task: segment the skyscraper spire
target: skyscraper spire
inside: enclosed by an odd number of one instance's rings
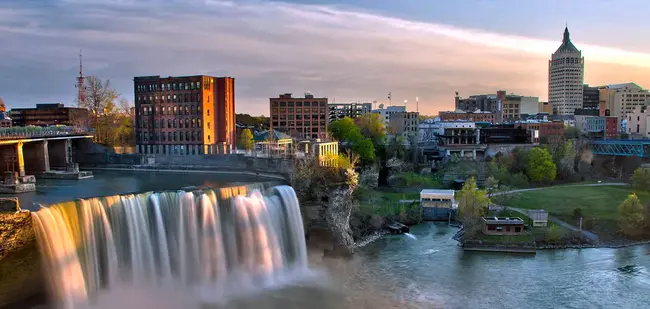
[[[563,37],[563,43],[569,42],[570,40],[570,35],[568,29],[568,22],[567,25],[566,24],[565,29]]]

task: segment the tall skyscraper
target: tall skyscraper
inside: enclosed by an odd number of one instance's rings
[[[562,44],[552,56],[549,62],[549,83],[548,87],[549,91],[549,102],[557,112],[558,115],[573,115],[575,110],[583,107],[583,99],[584,59],[581,54],[581,51],[576,48],[571,41],[568,28],[565,28]]]

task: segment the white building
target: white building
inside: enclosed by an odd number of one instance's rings
[[[548,86],[549,96],[549,102],[557,112],[558,115],[573,115],[576,108],[582,108],[583,102],[584,66],[584,59],[581,54],[581,51],[576,48],[570,40],[568,28],[565,28],[562,44],[552,56],[549,62],[549,82]]]
[[[627,114],[627,121],[626,132],[633,137],[638,138],[650,138],[650,109],[647,108],[647,106],[640,106],[635,108],[634,112]]]
[[[372,114],[373,113],[379,114],[379,119],[383,121],[387,132],[389,132],[390,116],[392,114],[400,112],[406,112],[406,106],[389,106],[385,109],[383,104],[380,104],[378,109],[376,109],[372,110]]]
[[[526,96],[522,96],[521,98],[520,109],[520,114],[534,115],[540,112],[539,107],[539,97]]]

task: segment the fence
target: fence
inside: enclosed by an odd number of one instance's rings
[[[26,127],[13,127],[0,129],[0,140],[31,138],[54,137],[59,136],[82,135],[89,134],[88,130],[85,130],[81,128],[69,126],[52,126],[48,127],[28,126]]]

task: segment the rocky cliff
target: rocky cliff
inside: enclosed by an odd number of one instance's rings
[[[21,210],[17,199],[9,199],[0,199],[0,308],[27,300],[31,298],[43,296],[44,289],[40,259],[36,245],[35,235],[32,225],[31,212]]]

